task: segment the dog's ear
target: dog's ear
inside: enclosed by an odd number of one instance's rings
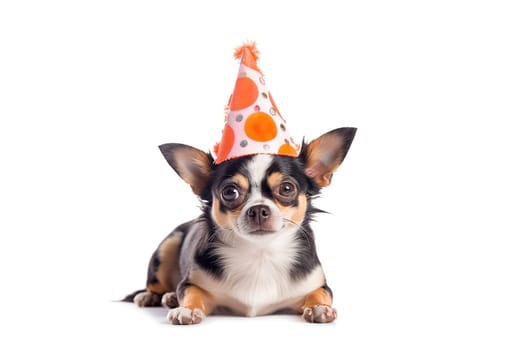
[[[190,185],[194,193],[200,196],[205,189],[208,183],[214,160],[210,154],[202,151],[193,147],[182,144],[169,143],[171,144],[164,144],[159,146],[160,150],[170,165],[184,181]]]
[[[333,174],[342,162],[346,155],[354,138],[357,128],[344,127],[333,130],[319,137],[306,145],[303,149],[303,155],[305,162],[305,173],[320,187],[324,187],[329,185]]]

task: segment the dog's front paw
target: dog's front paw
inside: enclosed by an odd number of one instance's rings
[[[302,316],[306,321],[316,323],[328,323],[333,321],[336,319],[337,315],[336,309],[332,308],[331,306],[323,305],[314,305],[316,306],[308,307],[304,308]]]
[[[193,309],[182,307],[178,307],[173,309],[168,312],[167,318],[169,322],[175,325],[182,325],[197,324],[201,322],[205,318],[205,314],[202,310],[197,308]]]
[[[178,300],[175,292],[166,292],[162,297],[161,303],[163,307],[165,307],[171,309],[176,307],[179,306]]]

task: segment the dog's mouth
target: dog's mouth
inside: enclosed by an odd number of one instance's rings
[[[247,232],[251,235],[259,235],[259,236],[271,234],[276,232],[277,231],[267,229],[257,228]]]
[[[277,227],[265,227],[266,225],[257,226],[253,226],[245,228],[244,232],[249,235],[256,236],[266,236],[277,233],[281,231],[286,228],[286,226],[283,222],[283,224]]]

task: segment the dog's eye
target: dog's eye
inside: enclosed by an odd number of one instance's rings
[[[297,190],[296,185],[291,182],[286,181],[282,183],[281,183],[278,190],[279,195],[285,198],[292,198],[296,196]]]
[[[240,196],[239,190],[238,190],[236,186],[232,185],[228,185],[222,189],[221,195],[222,199],[227,202],[231,202],[237,200]]]

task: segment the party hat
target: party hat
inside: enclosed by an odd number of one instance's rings
[[[295,143],[289,133],[287,123],[278,110],[272,97],[266,86],[264,76],[257,64],[259,53],[254,42],[249,42],[236,49],[234,55],[235,59],[240,59],[240,67],[233,93],[225,110],[225,124],[222,134],[222,141],[215,146],[216,159],[214,163],[218,164],[230,159],[259,154],[267,154],[297,157],[300,150],[300,145]]]

